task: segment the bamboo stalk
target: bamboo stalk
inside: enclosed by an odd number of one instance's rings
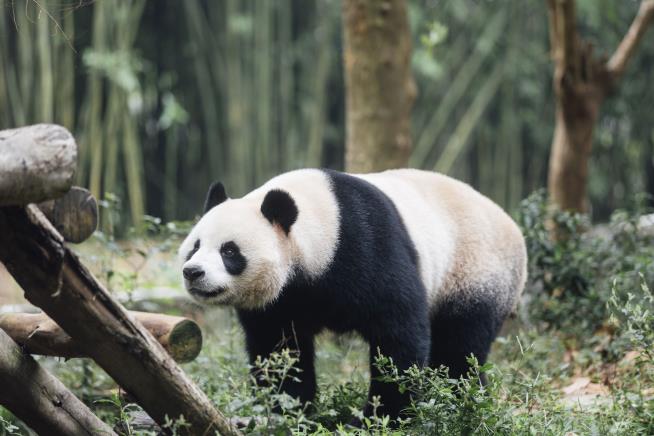
[[[269,167],[270,145],[271,118],[272,102],[272,89],[271,72],[272,68],[271,53],[272,24],[271,19],[271,4],[267,2],[254,2],[255,17],[254,40],[254,56],[252,66],[255,77],[257,92],[256,99],[257,103],[255,108],[257,125],[256,134],[256,143],[257,149],[253,157],[255,161],[254,169],[255,181],[257,185],[266,180],[270,174]]]
[[[145,193],[143,187],[144,184],[142,170],[143,169],[142,158],[138,142],[135,123],[127,114],[125,119],[123,144],[124,148],[123,154],[126,171],[126,182],[129,195],[130,208],[132,223],[137,224],[141,222],[145,213]]]
[[[19,73],[17,77],[20,87],[20,98],[22,99],[24,107],[24,117],[22,125],[28,120],[34,119],[32,112],[35,100],[32,94],[34,87],[34,82],[35,62],[33,58],[34,52],[34,46],[33,41],[37,39],[32,25],[27,15],[35,16],[38,12],[36,5],[26,1],[25,6],[24,13],[15,13],[16,23],[18,27],[18,47]]]
[[[278,57],[279,61],[279,85],[278,89],[279,97],[279,143],[278,154],[279,158],[277,164],[277,169],[289,169],[289,164],[291,160],[295,155],[294,151],[296,147],[297,139],[292,132],[294,111],[292,110],[293,106],[293,90],[295,78],[295,72],[294,68],[295,60],[292,49],[292,35],[293,21],[291,0],[280,0],[278,3],[278,31],[279,35],[278,39],[279,53]]]
[[[486,26],[473,51],[464,64],[459,70],[452,83],[448,86],[446,94],[440,102],[437,109],[433,114],[426,128],[420,133],[411,157],[411,164],[419,166],[426,164],[433,148],[436,139],[440,137],[455,107],[460,102],[484,63],[494,52],[487,47],[494,45],[498,41],[502,34],[506,20],[506,13],[501,8],[494,15]]]
[[[221,157],[219,150],[221,144],[220,135],[216,127],[216,123],[220,118],[216,103],[216,93],[211,77],[211,72],[208,64],[210,57],[206,49],[205,35],[210,34],[211,30],[207,24],[202,10],[198,0],[186,0],[184,4],[185,15],[188,29],[195,51],[193,58],[193,67],[200,91],[198,95],[202,109],[201,113],[203,118],[203,129],[207,139],[209,169],[210,173],[218,172],[222,174],[225,163],[221,162],[227,155]]]
[[[52,48],[49,27],[49,21],[51,17],[47,9],[39,10],[37,21],[37,48],[39,63],[40,84],[39,93],[39,102],[38,106],[39,112],[38,116],[40,122],[54,122],[54,117],[53,110],[54,100],[53,96],[54,92],[53,69],[52,64]],[[47,0],[41,0],[40,7],[47,8]]]
[[[9,44],[8,42],[9,36],[6,19],[6,8],[1,7],[0,10],[0,59],[9,59]],[[0,102],[8,102],[9,100],[7,89],[7,82],[8,82],[6,70],[10,69],[13,65],[13,63],[5,62],[0,63]],[[0,105],[0,129],[11,125],[11,112],[8,108],[8,105]]]
[[[57,87],[60,91],[60,96],[57,100],[57,105],[56,109],[60,112],[59,121],[63,126],[72,131],[75,127],[75,70],[74,61],[75,53],[74,48],[65,41],[63,35],[59,38],[60,44],[61,61],[62,67],[58,70],[62,71],[56,83],[61,85]],[[69,11],[64,13],[63,24],[63,28],[67,38],[71,41],[74,41],[75,26],[73,13]]]
[[[89,71],[87,94],[88,98],[84,112],[88,117],[85,121],[83,142],[86,146],[81,147],[82,173],[82,182],[87,160],[90,167],[88,185],[92,194],[99,199],[104,198],[102,188],[101,190],[103,158],[104,153],[101,129],[102,121],[101,109],[103,101],[102,90],[102,81],[99,71]],[[107,26],[106,19],[107,15],[105,11],[107,6],[106,2],[94,3],[92,47],[94,51],[102,53],[106,50],[106,40]]]
[[[434,168],[435,171],[446,173],[451,169],[453,164],[464,148],[479,119],[495,94],[500,85],[503,74],[503,63],[497,63],[493,71],[482,87],[458,124],[445,147]]]
[[[166,200],[164,206],[164,216],[169,221],[174,221],[177,217],[177,199],[179,192],[177,188],[178,154],[178,127],[175,125],[169,127],[166,133],[165,165],[164,197]]]
[[[326,5],[323,1],[319,1],[318,4],[317,14],[323,17],[323,22],[319,28],[317,33],[321,39],[318,42],[318,56],[315,69],[313,73],[313,81],[312,92],[314,100],[309,113],[307,151],[306,158],[303,165],[310,167],[316,167],[320,166],[322,160],[325,126],[325,112],[328,78],[333,59],[332,52],[329,48],[333,34],[333,22],[329,13],[331,5]]]
[[[227,64],[225,79],[226,99],[226,106],[228,125],[228,138],[230,162],[229,168],[233,171],[229,175],[230,182],[236,195],[245,194],[247,182],[247,173],[246,150],[247,144],[243,142],[240,127],[240,120],[243,115],[242,81],[243,75],[241,63],[239,36],[235,31],[228,26],[225,36],[226,42],[226,58],[235,60]],[[238,20],[238,0],[227,0],[225,14],[228,20]]]

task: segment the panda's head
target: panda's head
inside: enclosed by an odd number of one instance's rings
[[[298,210],[294,201],[287,192],[275,189],[269,190],[263,196],[250,195],[240,199],[229,199],[222,184],[214,183],[209,190],[205,204],[203,216],[182,244],[179,251],[185,287],[194,298],[202,303],[228,305],[249,309],[262,308],[276,299],[292,271],[292,263],[290,231],[298,216]]]

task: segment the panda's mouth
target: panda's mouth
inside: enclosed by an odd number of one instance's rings
[[[217,288],[210,290],[203,290],[196,288],[191,288],[187,291],[194,296],[203,299],[213,298],[222,294],[227,290],[224,288]]]

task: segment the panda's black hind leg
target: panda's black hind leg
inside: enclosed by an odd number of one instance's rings
[[[506,314],[492,297],[487,294],[467,292],[460,293],[456,296],[446,297],[437,307],[431,317],[431,342],[430,367],[437,368],[442,365],[449,367],[449,377],[454,378],[466,376],[470,368],[467,359],[471,354],[475,356],[480,365],[485,364],[492,343],[498,333]],[[467,298],[461,299],[462,293]],[[482,376],[482,382],[486,381]]]

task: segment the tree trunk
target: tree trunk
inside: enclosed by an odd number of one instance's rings
[[[57,379],[40,366],[31,356],[24,354],[20,347],[0,328],[0,403],[35,431],[43,435],[112,435],[116,434],[107,425],[98,418]]]
[[[22,205],[39,202],[62,196],[69,190],[72,185],[77,159],[77,146],[74,139],[68,130],[60,126],[48,124],[40,124],[31,126],[0,131],[0,205]]]
[[[637,46],[654,15],[654,0],[646,0],[642,2],[638,13],[622,41],[608,62],[603,58],[594,56],[592,45],[581,40],[576,31],[575,0],[548,0],[550,39],[551,50],[554,61],[554,79],[553,84],[556,100],[556,122],[549,165],[548,186],[551,204],[560,209],[581,212],[587,211],[588,163],[591,155],[593,130],[598,118],[601,105],[605,97],[614,90]]]
[[[593,130],[597,119],[602,97],[601,93],[597,98],[562,96],[575,90],[558,90],[557,95],[556,122],[549,165],[548,188],[551,202],[562,210],[585,212],[587,208],[588,163],[591,155]],[[585,108],[578,111],[577,105]],[[560,88],[563,86],[554,86]]]
[[[23,289],[28,300],[42,309],[74,339],[85,354],[90,356],[135,399],[156,422],[163,424],[169,419],[177,420],[181,415],[190,425],[181,431],[186,434],[238,434],[221,413],[216,410],[207,397],[188,377],[147,330],[137,321],[107,292],[64,244],[62,239],[37,208],[31,205],[26,208],[6,207],[0,209],[0,260]]]
[[[368,172],[407,166],[411,150],[410,121],[410,112],[416,96],[416,87],[410,72],[411,38],[407,15],[406,0],[343,0],[344,42],[344,62],[346,89],[346,169],[352,172]]]
[[[78,343],[57,324],[44,313],[33,314],[23,313],[0,314],[0,326],[11,338],[25,349],[29,354],[35,354],[68,358],[87,357]],[[195,359],[201,350],[202,344],[202,334],[200,328],[194,321],[182,317],[151,313],[130,311],[129,313],[147,329],[176,361],[182,363],[189,362]]]

